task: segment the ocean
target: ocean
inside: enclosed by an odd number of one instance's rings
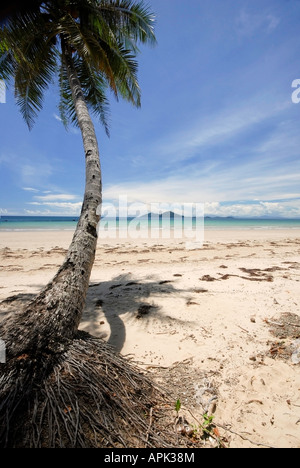
[[[0,218],[0,231],[44,231],[53,230],[51,231],[71,230],[71,231],[75,230],[79,217],[62,217],[40,216],[4,216],[3,214]]]
[[[10,216],[2,215],[0,218],[0,232],[7,231],[74,231],[78,221],[79,217],[38,216],[34,217],[26,216]],[[271,230],[276,229],[300,229],[300,219],[287,219],[283,218],[279,219],[255,218],[251,219],[237,218],[228,218],[206,217],[204,220],[205,229],[228,230],[267,229]],[[140,225],[137,229],[149,228],[160,229],[166,227],[175,229],[182,226],[182,219],[177,217],[163,220],[156,217],[151,221],[144,217],[139,220]],[[103,218],[102,223],[105,229],[112,229],[116,226],[121,229],[125,229],[129,226],[137,225],[137,218],[120,219],[114,220],[107,218]],[[195,225],[195,221],[190,218],[184,221],[193,226]]]

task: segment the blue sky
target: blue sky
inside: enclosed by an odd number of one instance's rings
[[[105,202],[117,201],[120,196],[127,196],[129,202],[158,203],[204,203],[206,215],[243,216],[300,217],[300,103],[292,103],[293,81],[300,78],[300,0],[148,0],[157,16],[156,32],[158,43],[155,48],[143,48],[139,60],[140,67],[139,78],[142,91],[142,108],[137,110],[127,103],[111,100],[111,138],[107,138],[103,129],[96,123],[102,163]],[[44,107],[31,133],[27,128],[15,104],[12,92],[7,92],[7,102],[0,105],[0,214],[39,215],[79,215],[84,189],[84,159],[80,133],[76,128],[66,132],[58,118],[56,90],[51,88],[46,96]]]

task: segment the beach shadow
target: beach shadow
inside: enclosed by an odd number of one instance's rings
[[[33,300],[36,296],[36,294],[26,293],[18,293],[20,294],[13,295],[8,297],[0,302],[0,322],[6,319],[9,315],[20,311],[21,310]]]
[[[91,284],[88,293],[83,319],[85,325],[83,329],[93,335],[99,336],[106,339],[108,337],[99,330],[99,316],[103,313],[110,329],[110,335],[108,341],[119,353],[122,349],[126,339],[126,329],[123,321],[121,317],[126,314],[131,314],[133,319],[141,322],[141,325],[148,326],[150,317],[156,316],[160,321],[170,321],[171,318],[162,314],[159,306],[155,303],[155,299],[164,296],[178,294],[182,290],[175,288],[173,280],[167,280],[161,281],[148,279],[147,281],[143,281],[136,279],[130,274],[117,276],[110,281]]]
[[[81,323],[81,329],[95,336],[105,339],[107,339],[109,333],[103,333],[103,328],[100,324],[101,316],[104,316],[110,328],[110,333],[107,342],[111,345],[119,352],[122,350],[126,339],[126,329],[123,321],[122,316],[129,313],[133,319],[141,323],[141,326],[150,326],[150,319],[155,316],[160,322],[175,322],[180,326],[184,323],[186,323],[162,313],[161,308],[155,301],[155,300],[165,296],[189,292],[175,287],[176,280],[172,279],[160,280],[150,277],[146,280],[135,279],[130,273],[118,276],[107,282],[95,283],[91,283],[87,295],[86,304]],[[7,297],[0,304],[0,322],[5,319],[10,315],[18,312],[36,298],[37,294],[21,293]]]

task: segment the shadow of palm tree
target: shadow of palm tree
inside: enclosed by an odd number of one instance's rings
[[[111,345],[119,352],[122,350],[126,339],[126,329],[123,321],[121,317],[126,314],[131,314],[133,319],[140,320],[143,326],[149,325],[149,318],[155,316],[162,322],[175,321],[180,324],[180,320],[169,317],[161,312],[161,308],[154,300],[169,295],[175,295],[183,291],[174,286],[174,280],[159,280],[156,278],[150,278],[142,281],[133,277],[131,274],[127,274],[118,276],[109,281],[98,283],[91,283],[88,293],[85,308],[82,319],[81,329],[97,337],[107,339],[108,333],[103,333],[103,328],[100,324],[101,317],[104,315],[110,329],[110,334],[107,341]],[[4,320],[10,315],[19,311],[25,306],[35,299],[36,294],[31,294],[22,293],[9,297],[0,303],[0,321]]]
[[[101,331],[99,322],[102,312],[110,327],[110,335],[108,341],[119,353],[122,349],[126,339],[126,329],[123,321],[121,317],[126,314],[130,313],[137,320],[141,320],[143,325],[148,324],[148,319],[154,315],[162,321],[166,320],[170,320],[170,318],[161,313],[161,309],[155,302],[155,298],[160,298],[167,295],[179,293],[181,290],[174,287],[173,280],[160,281],[156,279],[143,281],[136,279],[130,274],[117,276],[110,281],[91,284],[89,290],[86,303],[86,307],[83,316],[84,330],[94,335],[107,338]]]

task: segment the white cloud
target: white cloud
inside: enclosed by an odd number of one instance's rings
[[[62,214],[60,213],[56,213],[49,210],[32,210],[24,209],[24,214],[28,216],[54,216]]]
[[[252,161],[239,161],[234,165],[226,167],[222,165],[214,167],[211,171],[204,170],[198,165],[179,169],[171,176],[160,179],[135,182],[126,182],[104,187],[104,200],[118,202],[119,197],[123,195],[127,197],[129,203],[139,202],[144,203],[206,203],[212,214],[228,216],[260,216],[271,215],[300,217],[299,204],[295,199],[300,198],[299,180],[300,176],[300,167],[292,165],[286,167],[276,166],[276,162],[271,158],[262,158],[260,152]],[[235,201],[235,200],[243,200],[243,204]],[[263,199],[266,202],[255,202]],[[278,198],[283,202],[277,203]]]
[[[159,202],[173,203],[196,202],[200,203],[217,201],[224,202],[238,200],[276,200],[280,198],[296,198],[300,197],[299,181],[300,177],[300,171],[284,173],[282,167],[273,169],[265,166],[265,162],[256,160],[226,169],[222,168],[203,175],[201,168],[182,169],[172,176],[157,180],[121,183],[104,187],[104,200],[117,200],[120,195],[127,195],[129,202],[140,202],[144,203]]]
[[[78,128],[72,125],[70,125],[68,129],[69,132],[74,135],[80,135],[81,132],[80,131]],[[57,121],[62,122],[63,122],[63,121],[60,116],[54,113],[53,116]]]
[[[218,112],[208,118],[199,120],[196,124],[190,125],[185,129],[172,134],[157,144],[155,148],[151,148],[152,154],[158,154],[160,159],[168,157],[168,162],[174,162],[183,161],[198,153],[205,148],[211,147],[229,140],[259,124],[279,114],[293,105],[289,102],[267,104],[259,97],[232,107],[225,108]]]
[[[51,193],[46,195],[40,196],[34,196],[34,199],[43,202],[52,201],[52,202],[61,200],[66,201],[74,200],[78,198],[77,196],[70,194],[51,194]]]
[[[38,193],[39,191],[39,190],[34,188],[28,187],[23,187],[22,189],[25,191]]]
[[[146,158],[158,167],[156,174],[164,174],[160,169],[165,161],[168,166],[168,175],[143,179],[136,181],[120,183],[104,187],[104,200],[118,200],[119,195],[127,195],[129,203],[137,202],[148,203],[190,203],[231,202],[236,216],[240,209],[240,215],[266,214],[268,209],[283,215],[285,211],[292,214],[294,201],[289,207],[286,203],[279,206],[253,205],[253,200],[267,200],[273,203],[279,199],[291,200],[300,197],[299,178],[300,180],[299,150],[300,138],[295,124],[284,119],[286,109],[292,107],[289,102],[267,104],[262,100],[256,104],[250,100],[236,107],[225,109],[192,127],[190,126],[180,133],[174,133],[151,149],[154,157]],[[240,147],[233,139],[242,132],[246,132],[255,126],[275,117],[281,118],[271,133],[267,133],[264,139],[255,144],[251,142]],[[214,156],[214,147],[220,142],[219,157]],[[191,157],[200,154],[199,158],[195,158],[187,164],[182,162]],[[233,201],[235,200],[248,201],[247,206]],[[227,140],[230,149],[224,144]]]
[[[37,210],[33,212],[32,210],[26,210],[27,213],[34,213],[37,215],[42,213],[45,215],[56,215],[75,216],[79,215],[82,207],[82,201],[72,201],[74,200],[78,200],[78,196],[67,193],[57,193],[59,194],[48,193],[47,195],[43,195],[39,196],[35,195],[33,198],[34,201],[28,202],[27,205],[45,207],[49,208],[45,211],[44,209]]]
[[[28,205],[39,206],[46,206],[52,209],[54,208],[58,209],[57,214],[62,215],[79,215],[82,207],[82,202],[71,203],[65,202],[29,202]],[[53,215],[53,210],[48,210],[47,213],[51,215],[52,213]],[[30,210],[26,210],[27,212]],[[41,210],[39,210],[40,214]]]
[[[248,203],[235,203],[223,205],[217,202],[213,203],[205,203],[205,215],[217,216],[228,217],[226,216],[241,217],[272,217],[276,218],[279,217],[300,218],[300,200],[288,200],[286,201],[275,202],[263,201],[259,201],[247,204]]]
[[[44,209],[36,210],[24,209],[24,214],[28,216],[71,216],[78,217],[80,213],[78,211],[74,210],[70,210],[66,209],[62,211],[63,210],[57,209],[58,210],[52,209]]]
[[[53,116],[57,121],[62,122],[62,121],[61,117],[54,113]]]

